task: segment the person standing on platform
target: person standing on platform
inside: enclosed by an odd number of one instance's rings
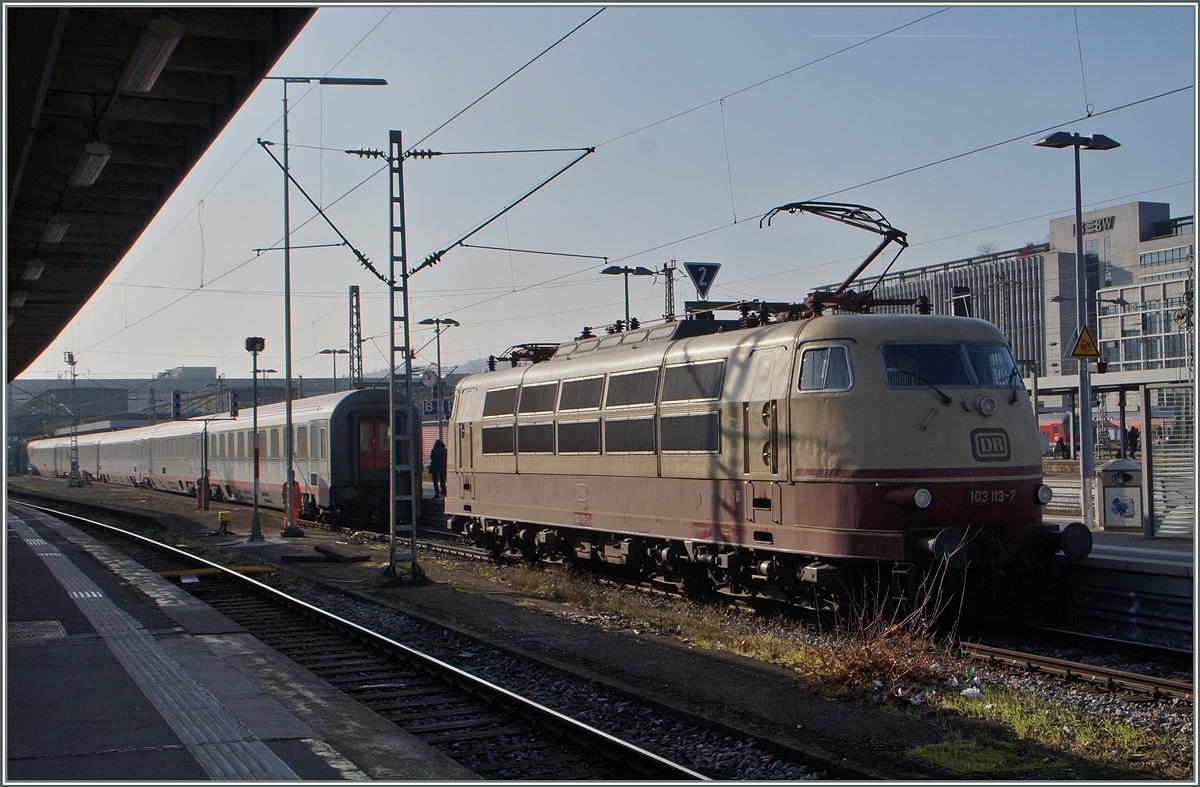
[[[437,439],[430,452],[430,473],[432,478],[435,498],[446,496],[447,450],[443,440]]]

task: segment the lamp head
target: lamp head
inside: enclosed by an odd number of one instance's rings
[[[1098,150],[1108,150],[1120,147],[1120,143],[1102,134],[1095,134],[1088,138],[1083,138],[1086,140],[1085,149]]]
[[[637,266],[633,271],[633,275],[640,276],[653,276],[654,272],[642,266]]]
[[[612,265],[600,271],[602,274],[611,275],[619,275],[626,272],[628,269],[620,266]]]
[[[357,78],[335,77],[322,77],[317,81],[322,85],[348,85],[371,86],[384,86],[388,85],[387,79],[377,78]]]
[[[1060,131],[1052,134],[1033,143],[1034,146],[1038,146],[1052,148],[1061,148],[1070,147],[1075,144],[1076,136],[1068,132]]]

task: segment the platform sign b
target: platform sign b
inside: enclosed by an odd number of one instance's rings
[[[722,264],[715,262],[684,262],[684,267],[695,286],[699,299],[706,300],[714,279]]]

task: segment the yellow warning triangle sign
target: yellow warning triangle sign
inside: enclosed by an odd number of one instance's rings
[[[1097,343],[1086,324],[1081,327],[1076,336],[1069,354],[1070,357],[1082,359],[1099,359],[1100,355]]]

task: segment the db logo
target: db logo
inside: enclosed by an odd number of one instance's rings
[[[1007,432],[1003,429],[977,429],[972,431],[970,436],[973,455],[976,461],[984,462],[1005,461],[1010,458],[1010,447]]]

